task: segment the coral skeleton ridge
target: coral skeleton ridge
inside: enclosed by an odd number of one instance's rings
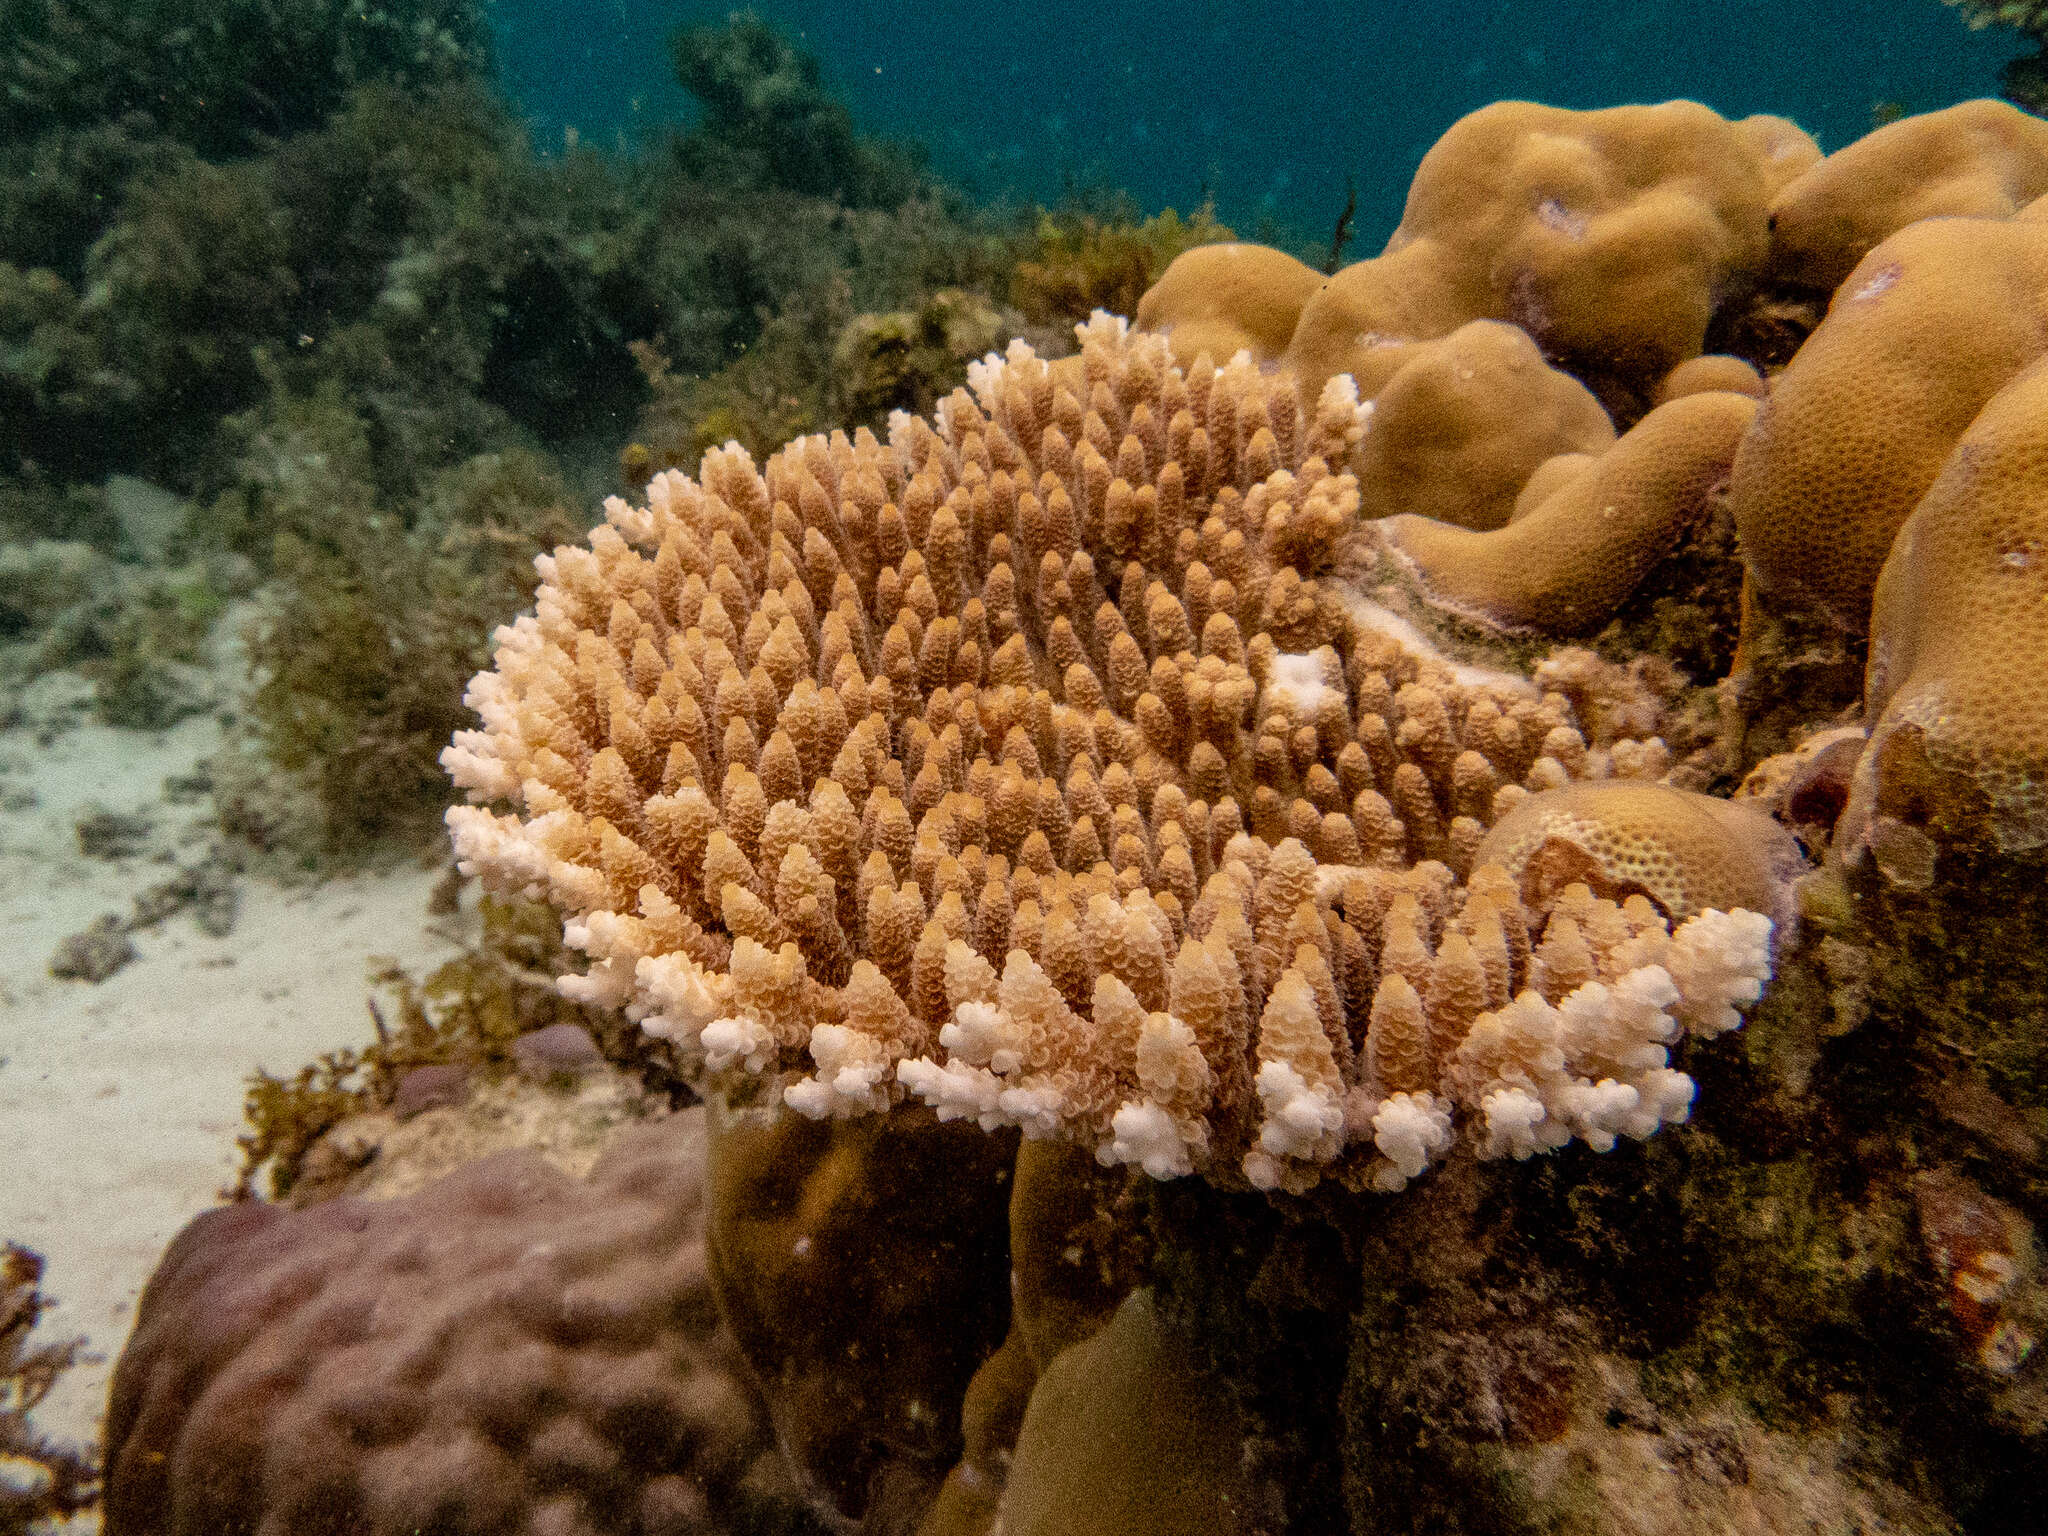
[[[1569,793],[1576,825],[1599,826],[1603,792],[1633,808],[1669,762],[1662,743],[1517,677],[1456,670],[1377,629],[1341,575],[1362,523],[1351,461],[1368,413],[1341,375],[1304,411],[1289,380],[1238,358],[1180,368],[1164,340],[1097,313],[1075,358],[1048,364],[1021,343],[979,365],[929,421],[897,413],[886,444],[866,432],[801,438],[757,468],[737,447],[706,454],[699,477],[658,476],[640,508],[614,498],[588,544],[542,557],[536,612],[499,632],[496,666],[470,688],[483,728],[460,735],[443,760],[474,801],[516,801],[514,814],[463,806],[448,814],[463,869],[558,905],[591,970],[562,984],[576,998],[624,1006],[701,1074],[757,1075],[806,1116],[857,1116],[921,1098],[947,1117],[1069,1140],[1162,1178],[1195,1172],[1300,1191],[1326,1174],[1391,1191],[1445,1152],[1462,1117],[1487,1155],[1528,1155],[1578,1138],[1600,1149],[1685,1117],[1694,1087],[1669,1061],[1679,1037],[1729,1028],[1769,975],[1771,919],[1751,908],[1673,906],[1664,887],[1536,886],[1477,855],[1500,820]],[[1669,817],[1699,816],[1686,792],[1664,789]]]

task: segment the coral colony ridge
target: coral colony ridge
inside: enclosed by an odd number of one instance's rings
[[[94,685],[156,727],[177,713],[140,657],[260,583],[244,777],[211,782],[222,826],[268,853],[291,842],[267,794],[296,784],[325,857],[444,817],[455,860],[435,910],[479,935],[424,983],[384,965],[373,1047],[252,1083],[241,1184],[170,1243],[114,1373],[102,1467],[27,1426],[77,1347],[33,1342],[42,1266],[10,1242],[0,1303],[0,1534],[102,1502],[107,1533],[1006,1536],[1879,1531],[1994,1536],[2036,1531],[2048,1436],[2048,1036],[2048,122],[1989,99],[1893,121],[1827,157],[1793,122],[1680,102],[1582,111],[1503,101],[1457,120],[1423,159],[1385,251],[1326,271],[1214,223],[1087,212],[1006,231],[950,200],[903,149],[859,137],[810,60],[751,16],[678,34],[675,64],[706,118],[633,186],[585,160],[510,174],[509,130],[459,85],[482,45],[468,9],[376,14],[325,80],[320,122],[166,123],[236,169],[172,146],[136,214],[58,271],[0,266],[0,321],[71,358],[47,378],[188,378],[181,422],[233,395],[203,454],[132,428],[160,474],[212,495],[173,538],[192,588],[133,579]],[[203,304],[149,347],[120,341],[151,225],[175,230],[195,272],[239,208],[366,204],[325,178],[359,166],[407,185],[319,278],[350,325],[279,353],[304,316],[288,251],[241,247],[248,345],[212,346]],[[50,970],[85,988],[136,961],[129,935],[186,906],[231,929],[239,864],[225,847],[64,945]],[[42,385],[11,438],[7,517],[90,530],[99,502],[56,494],[33,457],[118,412]],[[7,96],[25,131],[85,132],[44,82],[66,36],[54,10]],[[80,606],[119,539],[36,544],[34,580]],[[640,413],[595,527],[564,510],[598,474],[557,463]],[[107,26],[109,103],[141,91],[136,37]],[[539,186],[576,213],[493,236]],[[2041,34],[2035,7],[1966,5],[1968,17]],[[81,845],[148,836],[112,814],[79,826]],[[404,347],[440,395],[394,382]]]

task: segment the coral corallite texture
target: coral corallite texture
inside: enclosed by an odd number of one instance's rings
[[[1529,495],[1508,524],[1476,531],[1421,514],[1389,516],[1380,526],[1387,548],[1434,605],[1483,628],[1510,633],[1565,635],[1595,631],[1705,514],[1709,496],[1726,471],[1758,407],[1749,395],[1715,391],[1685,395],[1657,407],[1610,447],[1559,465],[1553,489]]]
[[[117,1368],[108,1422],[106,1529],[111,1533],[508,1531],[535,1533],[689,1533],[740,1528],[816,1529],[802,1511],[718,1320],[705,1254],[703,1111],[691,1110],[625,1134],[586,1180],[573,1180],[525,1151],[485,1158],[415,1195],[382,1203],[347,1197],[298,1212],[252,1201],[204,1213],[176,1239],[144,1294],[138,1326]]]
[[[458,806],[448,817],[464,869],[555,903],[593,968],[565,984],[581,998],[624,1005],[703,1079],[762,1079],[795,1110],[823,1118],[884,1110],[915,1093],[948,1118],[1074,1140],[1104,1161],[1303,1190],[1331,1171],[1353,1184],[1395,1190],[1450,1146],[1453,1103],[1486,1122],[1485,1153],[1524,1156],[1580,1138],[1601,1149],[1686,1116],[1693,1084],[1667,1061],[1680,1036],[1729,1028],[1768,975],[1770,919],[1756,911],[1677,913],[1574,886],[1531,908],[1505,870],[1472,860],[1489,826],[1526,796],[1585,779],[1658,778],[1669,761],[1661,740],[1612,736],[1524,678],[1453,668],[1403,645],[1341,574],[1360,537],[1353,459],[1366,413],[1340,376],[1304,411],[1289,378],[1250,363],[1175,365],[1167,342],[1098,313],[1076,357],[1049,366],[1020,344],[980,365],[929,421],[896,415],[886,446],[868,433],[799,439],[757,469],[735,448],[706,455],[699,478],[657,477],[643,509],[614,500],[588,545],[543,557],[536,613],[499,632],[497,663],[469,692],[485,728],[460,734],[443,759],[473,799],[517,801],[516,815]]]
[[[1847,845],[1866,841],[1883,858],[1885,843],[1912,840],[1911,827],[1943,844],[1977,842],[2012,853],[2035,852],[2048,842],[2048,714],[2038,682],[2048,639],[2042,620],[2048,589],[2048,361],[2037,361],[1993,396],[1964,432],[1928,493],[1904,524],[1876,585],[1866,703],[1872,741],[1858,767],[1841,837]]]
[[[1877,576],[1900,528],[1984,404],[2048,344],[2048,226],[2021,220],[1942,218],[1906,226],[1872,248],[1836,292],[1825,319],[1772,384],[1770,395],[1734,456],[1728,496],[1750,578],[1775,609],[1817,614],[1853,634],[1866,633]]]

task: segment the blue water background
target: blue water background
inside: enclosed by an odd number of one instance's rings
[[[1881,0],[1828,4],[1772,0],[1582,4],[1227,3],[1223,0],[1134,0],[1008,5],[980,0],[922,0],[915,4],[764,0],[754,10],[804,41],[864,130],[921,140],[941,172],[980,197],[1056,200],[1072,188],[1126,188],[1148,212],[1214,196],[1220,215],[1246,235],[1326,242],[1351,175],[1360,196],[1353,256],[1374,252],[1395,224],[1416,161],[1458,115],[1497,98],[1529,98],[1577,108],[1692,96],[1731,116],[1766,111],[1791,116],[1831,150],[1868,131],[1878,102],[1919,112],[1995,91],[1998,66],[2026,49],[2014,33],[1968,30],[1956,11],[1933,0]],[[693,117],[669,67],[666,36],[681,21],[719,20],[732,6],[633,0],[495,0],[502,77],[544,151],[562,145],[567,127],[594,145],[638,144]]]

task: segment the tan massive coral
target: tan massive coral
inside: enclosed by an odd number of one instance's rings
[[[460,806],[449,817],[464,868],[555,902],[592,968],[564,984],[582,998],[624,1005],[699,1074],[758,1079],[816,1118],[878,1112],[915,1093],[950,1118],[1066,1139],[1164,1178],[1199,1168],[1300,1188],[1333,1166],[1387,1189],[1413,1177],[1451,1142],[1449,1064],[1468,1028],[1522,990],[1542,926],[1502,871],[1472,868],[1486,829],[1524,794],[1581,778],[1661,773],[1662,743],[1602,735],[1560,694],[1505,675],[1462,672],[1405,647],[1336,574],[1358,527],[1356,480],[1344,469],[1365,415],[1344,379],[1304,414],[1290,382],[1249,363],[1179,369],[1165,341],[1101,315],[1081,330],[1081,358],[1055,372],[1021,345],[981,366],[930,422],[898,415],[886,445],[867,434],[800,439],[757,470],[737,449],[707,455],[699,478],[657,477],[643,509],[614,500],[588,546],[543,557],[536,613],[500,632],[497,662],[470,690],[484,728],[461,735],[444,760],[473,797],[517,802],[513,814]],[[1528,1090],[1542,1104],[1610,1065],[1635,1109],[1558,1110],[1553,1126],[1647,1131],[1683,1109],[1662,1066],[1678,1014],[1753,987],[1769,963],[1753,925],[1677,936],[1653,913],[1637,948],[1704,943],[1732,957],[1698,998],[1677,991],[1668,966],[1624,995],[1586,969],[1582,1050]],[[1623,1064],[1602,1029],[1633,1039]]]
[[[2006,102],[1979,98],[1882,126],[1810,167],[1782,189],[1770,204],[1772,274],[1777,280],[1831,293],[1875,245],[1910,224],[1934,217],[2008,218],[2048,191],[2048,124]]]
[[[1405,362],[1413,343],[1443,336],[1476,317],[1513,321],[1581,376],[1608,378],[1643,396],[1676,363],[1701,353],[1709,319],[1719,304],[1762,274],[1767,250],[1767,203],[1784,183],[1820,157],[1810,137],[1780,118],[1728,121],[1702,105],[1683,101],[1582,112],[1524,102],[1494,103],[1462,118],[1426,154],[1411,187],[1403,219],[1381,256],[1344,268],[1305,305],[1288,358],[1311,396],[1328,378],[1349,372],[1369,397]]]
[[[1774,606],[1822,615],[1852,634],[1865,632],[1876,578],[1898,531],[1977,412],[2011,377],[2048,347],[2048,225],[2022,221],[1951,218],[1911,224],[1873,248],[1839,288],[1824,320],[1777,380],[1735,456],[1729,494],[1748,574]]]
[[[1723,480],[1758,406],[1750,395],[1714,391],[1680,396],[1654,410],[1602,454],[1553,458],[1537,468],[1506,526],[1477,531],[1425,516],[1391,516],[1379,526],[1386,545],[1433,603],[1483,628],[1515,633],[1582,634],[1598,628],[1701,518],[1710,492]]]
[[[1615,442],[1614,428],[1602,406],[1580,382],[1549,366],[1525,332],[1510,324],[1484,320],[1469,322],[1441,340],[1418,347],[1374,398],[1371,425],[1356,457],[1364,517],[1416,514],[1468,529],[1492,529],[1507,523],[1518,493],[1538,465],[1560,454],[1596,454]]]
[[[2013,853],[2048,845],[2048,650],[2048,393],[2048,361],[2037,361],[1985,404],[1904,526],[1879,578],[1873,614],[1865,712],[1873,723],[1870,743],[1859,763],[1841,830],[1845,844],[1872,844],[1881,856],[1917,831],[1942,843],[1981,842]]]
[[[1175,258],[1139,302],[1134,319],[1139,328],[1167,335],[1178,363],[1191,368],[1203,354],[1222,364],[1244,349],[1258,362],[1273,363],[1285,354],[1303,306],[1325,281],[1324,274],[1273,247],[1241,242],[1227,242],[1196,247]]]

